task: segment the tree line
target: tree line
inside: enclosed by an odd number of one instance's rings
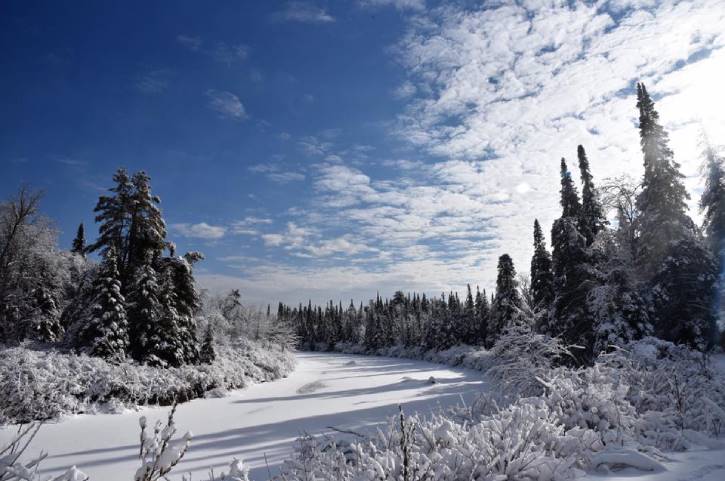
[[[703,156],[705,186],[700,202],[705,222],[699,228],[687,213],[688,194],[655,105],[644,84],[637,83],[640,144],[645,171],[640,183],[623,176],[597,188],[591,173],[589,159],[583,145],[576,148],[580,183],[577,187],[565,158],[560,160],[560,193],[561,215],[551,227],[551,252],[547,248],[544,233],[537,219],[533,226],[534,251],[528,278],[517,276],[512,258],[506,253],[499,258],[495,292],[490,296],[476,288],[475,295],[469,285],[463,301],[454,292],[427,299],[426,294],[396,292],[392,299],[377,299],[343,308],[342,304],[278,306],[278,317],[294,326],[299,339],[308,347],[329,348],[340,342],[356,344],[372,350],[395,345],[441,350],[460,343],[492,347],[505,330],[520,325],[575,345],[579,363],[589,363],[598,353],[650,334],[704,351],[713,347],[717,339],[725,233],[725,185],[722,154],[706,141]],[[615,214],[612,224],[607,217],[608,211]]]
[[[176,256],[174,243],[168,241],[166,227],[159,207],[160,198],[152,193],[149,176],[143,171],[129,175],[125,169],[119,169],[113,176],[114,185],[109,194],[100,197],[94,210],[99,228],[98,239],[86,245],[84,225],[80,224],[70,252],[57,248],[57,233],[49,220],[39,214],[40,195],[22,187],[16,197],[0,205],[0,343],[11,344],[28,340],[72,347],[79,351],[111,360],[120,360],[130,357],[142,363],[163,366],[178,366],[185,363],[210,362],[214,356],[211,334],[201,344],[197,338],[196,314],[200,306],[200,297],[194,282],[193,265],[203,257],[198,251]],[[99,253],[100,263],[89,261],[86,255],[95,252]]]

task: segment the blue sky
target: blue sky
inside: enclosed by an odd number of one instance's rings
[[[197,270],[201,284],[212,289],[240,288],[247,301],[260,302],[361,298],[400,288],[439,292],[471,283],[491,287],[498,255],[509,251],[522,272],[529,265],[531,225],[535,216],[548,226],[557,214],[558,158],[573,157],[578,142],[587,146],[597,178],[640,172],[633,97],[627,95],[636,80],[644,80],[655,94],[695,200],[699,187],[696,135],[704,128],[712,137],[725,131],[720,80],[725,72],[724,4],[717,0],[617,0],[580,3],[536,0],[483,2],[406,0],[315,1],[261,2],[5,2],[0,20],[0,195],[7,198],[23,181],[46,191],[42,210],[57,221],[62,245],[68,246],[79,221],[85,221],[89,238],[96,232],[91,208],[118,166],[149,171],[169,226],[169,236],[183,250],[201,250],[208,258]]]

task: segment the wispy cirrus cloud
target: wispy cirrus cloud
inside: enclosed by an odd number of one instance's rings
[[[230,92],[211,89],[205,92],[205,94],[208,100],[208,106],[222,117],[238,120],[244,120],[247,116],[244,106],[238,96]]]
[[[362,7],[367,8],[394,7],[398,10],[403,10],[420,11],[426,9],[426,4],[425,0],[359,0],[359,3]]]
[[[513,256],[519,271],[526,272],[531,254],[531,229],[535,216],[547,227],[558,215],[558,161],[563,156],[574,160],[577,143],[586,145],[596,182],[623,172],[642,172],[632,86],[643,79],[657,96],[658,111],[671,134],[672,145],[687,177],[687,188],[694,193],[698,183],[696,141],[701,125],[711,132],[725,131],[725,123],[719,105],[725,102],[719,80],[725,67],[725,35],[720,26],[725,20],[725,6],[718,0],[683,1],[669,0],[636,1],[548,2],[504,0],[479,4],[460,2],[435,7],[400,9],[411,21],[392,51],[407,75],[395,95],[404,106],[391,130],[407,149],[378,159],[375,151],[318,133],[298,140],[300,151],[315,162],[304,171],[313,186],[312,196],[288,211],[289,223],[280,227],[270,224],[256,234],[267,252],[276,259],[253,267],[242,277],[210,276],[201,281],[215,286],[233,282],[253,295],[272,292],[284,300],[360,297],[400,289],[417,289],[429,292],[465,288],[466,281],[490,288],[495,283],[496,258],[506,251]],[[395,6],[396,1],[370,1],[368,7]]]
[[[135,88],[140,92],[146,94],[158,94],[163,92],[168,88],[170,72],[165,69],[157,69],[138,75],[134,83]]]
[[[279,22],[294,22],[314,24],[323,24],[335,22],[335,18],[324,9],[310,2],[304,1],[288,1],[282,9],[272,14],[272,20]]]
[[[199,36],[181,34],[176,37],[176,41],[185,48],[190,51],[204,55],[220,63],[222,63],[230,67],[234,64],[243,62],[248,58],[250,50],[249,46],[242,44],[230,44],[223,41],[218,41],[209,46],[206,45],[203,39]]]
[[[209,240],[214,240],[221,239],[225,234],[228,228],[221,226],[211,225],[205,222],[198,223],[175,223],[170,225],[171,229],[180,235],[185,237]]]

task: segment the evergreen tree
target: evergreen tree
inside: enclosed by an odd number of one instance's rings
[[[474,339],[475,339],[474,343],[477,345],[486,345],[488,332],[488,324],[490,316],[490,308],[487,296],[485,290],[482,292],[477,288],[477,292],[475,300],[475,307],[476,327]]]
[[[703,153],[703,170],[705,174],[705,186],[700,201],[700,208],[704,215],[703,227],[707,237],[708,244],[717,264],[718,279],[716,285],[714,294],[716,298],[713,307],[715,315],[721,319],[725,318],[725,306],[724,299],[725,281],[723,273],[725,272],[725,169],[724,164],[725,158],[712,146],[705,139]]]
[[[133,191],[131,198],[131,221],[128,239],[128,267],[132,269],[144,262],[147,257],[155,258],[160,256],[166,245],[166,226],[158,206],[160,199],[151,193],[150,178],[143,170],[134,174],[131,180]]]
[[[122,295],[114,248],[111,247],[104,252],[104,259],[92,288],[93,295],[88,316],[80,333],[81,347],[86,350],[92,355],[112,360],[121,360],[125,357],[129,342],[125,303],[125,299]]]
[[[659,115],[643,83],[637,83],[637,107],[639,111],[639,128],[641,149],[644,156],[644,176],[641,189],[636,202],[640,214],[638,218],[638,263],[642,269],[646,279],[651,278],[658,270],[670,253],[672,245],[691,236],[693,231],[693,223],[686,213],[689,196],[683,183],[683,176],[670,148],[668,135],[659,122]]]
[[[646,301],[641,295],[634,274],[629,250],[616,242],[621,238],[617,234],[605,231],[606,235],[600,237],[598,244],[605,251],[598,257],[604,260],[597,265],[595,287],[590,291],[587,306],[593,317],[594,342],[593,355],[609,350],[611,346],[624,346],[630,341],[636,340],[653,333],[649,317],[649,307]]]
[[[578,219],[581,213],[582,209],[577,190],[567,166],[565,158],[562,158],[560,164],[561,185],[560,196],[560,201],[562,208],[562,218],[573,218]]]
[[[493,303],[491,321],[489,325],[488,340],[489,344],[494,343],[507,327],[511,327],[517,319],[521,301],[518,289],[518,283],[516,279],[516,273],[512,259],[507,253],[499,257],[495,299]]]
[[[130,344],[131,355],[136,360],[143,363],[155,358],[154,346],[151,340],[163,337],[163,333],[159,332],[160,327],[159,323],[162,315],[162,307],[158,298],[159,286],[156,272],[149,260],[138,268],[134,277],[128,297]]]
[[[556,220],[552,228],[552,266],[555,295],[548,318],[542,321],[540,331],[552,336],[559,336],[568,344],[575,344],[586,347],[585,357],[590,358],[593,345],[593,321],[587,309],[587,297],[593,286],[593,269],[590,264],[586,238],[579,232],[579,225],[581,209],[577,192],[562,158],[561,169],[561,195],[562,217]]]
[[[151,194],[149,178],[144,171],[135,174],[130,178],[124,169],[118,169],[113,178],[116,185],[110,189],[112,196],[101,196],[94,210],[97,214],[95,220],[100,223],[98,239],[87,248],[89,252],[99,250],[103,253],[112,246],[117,254],[120,277],[123,289],[139,265],[144,263],[147,256],[158,257],[165,246],[166,229],[158,205],[161,199]]]
[[[86,249],[90,252],[100,250],[103,257],[110,249],[114,251],[120,274],[124,272],[128,255],[128,235],[131,222],[131,201],[133,193],[133,185],[125,169],[121,168],[117,170],[113,177],[115,186],[110,189],[113,195],[100,197],[94,210],[96,214],[95,221],[100,224],[99,229],[99,238]]]
[[[585,238],[588,247],[592,244],[597,234],[605,228],[607,222],[593,182],[593,178],[591,173],[587,156],[583,146],[579,145],[577,149],[582,186],[582,206],[580,215],[579,230]]]
[[[545,240],[538,220],[534,221],[534,252],[531,263],[531,288],[533,303],[533,307],[535,311],[548,313],[552,301],[554,296],[553,287],[552,258],[546,247]]]
[[[200,362],[204,364],[211,364],[216,358],[216,354],[214,348],[214,344],[213,333],[211,327],[211,325],[207,325],[205,335],[200,351]]]
[[[653,287],[652,291],[655,331],[658,336],[666,340],[686,344],[694,348],[702,350],[710,349],[714,344],[717,332],[716,318],[712,308],[714,301],[714,291],[718,273],[716,263],[702,242],[698,238],[690,237],[682,240],[673,246],[672,255],[668,256],[652,282]]]
[[[71,251],[72,252],[81,256],[85,256],[86,244],[85,240],[84,225],[83,223],[80,223],[78,227],[76,236],[73,241]]]

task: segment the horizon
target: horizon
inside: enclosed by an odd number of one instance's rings
[[[438,296],[443,291],[465,292],[466,284],[492,291],[498,256],[509,252],[520,274],[529,270],[534,217],[539,219],[549,244],[550,225],[559,214],[559,159],[565,156],[574,172],[577,144],[586,147],[597,186],[606,178],[627,173],[638,179],[642,171],[633,85],[642,80],[654,98],[690,195],[690,214],[699,224],[700,164],[698,137],[702,131],[714,137],[725,128],[719,108],[725,101],[718,79],[725,70],[725,5],[715,0],[687,2],[659,1],[638,7],[639,2],[613,1],[585,5],[541,7],[500,3],[487,7],[409,0],[367,0],[354,2],[215,3],[212,9],[184,2],[170,10],[158,5],[36,5],[11,1],[0,21],[0,83],[4,111],[0,118],[0,158],[5,174],[0,193],[6,199],[24,182],[47,193],[40,209],[59,225],[61,246],[68,249],[79,222],[84,222],[88,240],[96,237],[93,208],[117,167],[148,171],[177,251],[199,250],[207,256],[195,272],[201,286],[214,290],[240,289],[243,301],[258,304],[365,300],[400,290]]]

